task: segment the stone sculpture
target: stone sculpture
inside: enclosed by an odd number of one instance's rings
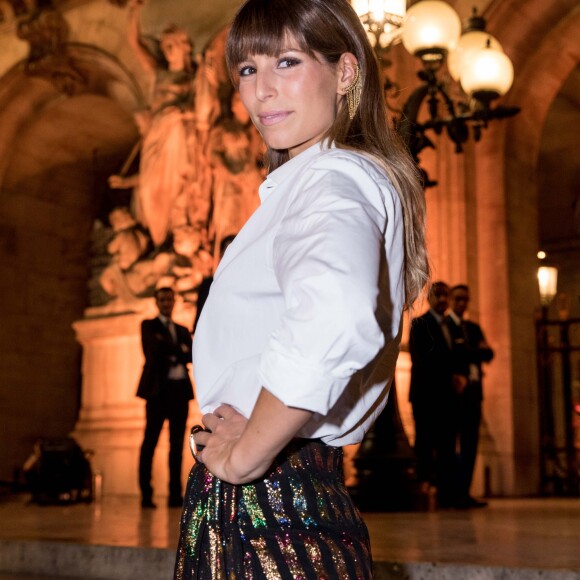
[[[160,48],[165,62],[161,62],[143,39],[140,28],[139,18],[143,0],[131,0],[128,4],[129,17],[128,24],[128,40],[141,67],[152,79],[152,96],[150,100],[148,120],[139,124],[142,140],[139,173],[139,186],[135,191],[137,198],[137,216],[142,225],[148,229],[155,246],[159,246],[165,241],[172,226],[172,210],[178,199],[188,194],[187,182],[198,182],[197,166],[199,155],[199,148],[196,137],[195,92],[195,72],[197,67],[192,57],[193,46],[186,32],[175,25],[168,26],[161,35]],[[116,186],[113,179],[111,185]]]
[[[259,201],[257,194],[258,188],[263,179],[259,164],[263,151],[263,144],[242,103],[238,92],[233,92],[228,109],[220,122],[212,129],[210,139],[211,162],[213,177],[213,212],[210,232],[213,233],[215,253],[219,250],[221,240],[230,235],[236,235],[258,205]]]
[[[165,60],[162,64],[141,33],[139,21],[143,0],[129,0],[127,4],[128,18],[128,39],[143,69],[151,75],[152,95],[148,108],[133,114],[141,137],[119,174],[110,176],[109,185],[112,189],[133,188],[131,210],[126,208],[127,215],[134,214],[137,225],[150,236],[147,249],[136,258],[137,247],[119,239],[112,222],[115,238],[107,248],[112,260],[99,276],[100,285],[111,298],[109,305],[99,305],[99,315],[118,311],[120,301],[133,308],[138,300],[148,297],[157,284],[171,285],[187,301],[195,303],[199,284],[203,278],[211,275],[219,259],[216,253],[224,237],[237,234],[259,203],[257,192],[264,175],[261,163],[263,144],[228,77],[225,62],[225,30],[217,35],[197,58],[192,58],[193,45],[183,29],[173,25],[165,29],[160,40],[160,48]],[[127,175],[132,160],[140,154],[138,173]],[[120,250],[124,253],[124,268],[120,264]]]
[[[110,214],[109,218],[114,234],[112,239],[107,246],[107,251],[112,255],[112,261],[102,272],[100,276],[100,282],[104,290],[116,300],[116,306],[119,302],[128,305],[138,301],[138,297],[149,290],[153,289],[158,279],[170,271],[174,258],[169,252],[159,253],[152,257],[143,257],[151,241],[143,232],[129,212],[128,207],[115,208]]]

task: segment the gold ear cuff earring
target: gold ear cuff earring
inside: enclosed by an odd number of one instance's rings
[[[362,88],[362,81],[358,64],[355,63],[355,76],[352,82],[346,87],[345,91],[350,119],[353,119],[359,106],[361,98]]]

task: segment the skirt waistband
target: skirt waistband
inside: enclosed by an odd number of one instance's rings
[[[264,477],[268,478],[275,473],[300,472],[306,471],[311,473],[315,472],[318,477],[343,478],[343,453],[342,448],[333,447],[326,444],[319,439],[295,438],[281,451]]]

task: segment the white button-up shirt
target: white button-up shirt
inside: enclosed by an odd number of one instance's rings
[[[317,144],[273,171],[259,189],[261,204],[226,251],[218,268],[195,334],[193,361],[197,398],[203,413],[212,412],[220,403],[228,403],[249,418],[262,386],[288,406],[310,410],[315,414],[296,436],[321,439],[335,447],[360,441],[385,404],[399,350],[404,291],[403,215],[398,196],[384,172],[370,158],[359,153]]]
[[[169,368],[167,378],[170,380],[184,380],[187,376],[187,367],[183,364],[179,363],[177,364],[172,364]],[[177,332],[174,324],[171,318],[168,318],[159,313],[158,317],[169,332],[174,343],[178,344]],[[175,357],[173,357],[174,361],[175,362]]]

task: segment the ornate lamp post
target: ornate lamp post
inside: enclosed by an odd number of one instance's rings
[[[538,283],[541,305],[543,310],[542,317],[547,320],[547,309],[557,293],[558,268],[551,266],[540,266],[537,272]]]
[[[489,121],[513,116],[519,112],[519,107],[492,106],[493,102],[508,91],[513,81],[513,66],[497,40],[485,31],[486,20],[474,11],[462,30],[460,19],[452,7],[442,0],[421,0],[405,11],[404,0],[352,0],[353,6],[359,15],[378,56],[387,68],[390,63],[384,57],[390,46],[400,41],[408,52],[420,59],[423,67],[417,74],[422,83],[411,93],[394,122],[416,161],[420,152],[427,147],[435,147],[427,133],[441,134],[444,130],[453,142],[457,153],[462,152],[464,143],[472,136],[475,141],[479,140]],[[455,81],[463,96],[456,101],[451,97],[448,83],[440,78],[442,66],[446,63],[451,78]],[[419,121],[419,114],[425,102],[428,116],[425,121]],[[436,184],[423,171],[426,187]],[[393,88],[394,84],[386,76],[385,89]]]
[[[548,308],[557,292],[557,269],[549,266],[540,266],[537,271],[537,276],[541,307],[540,316],[536,323],[539,405],[540,443],[540,493],[548,493],[553,488],[560,487],[554,475],[557,471],[558,459],[556,449],[552,386],[552,370],[548,323]]]
[[[538,283],[541,305],[541,314],[537,322],[538,365],[541,444],[540,470],[541,480],[541,494],[570,495],[576,496],[580,494],[576,447],[575,443],[574,408],[572,385],[572,347],[570,341],[570,324],[578,324],[579,319],[548,320],[548,307],[557,294],[558,269],[552,266],[540,266],[537,271]],[[556,361],[560,361],[560,369],[554,369]],[[563,433],[558,429],[557,424],[563,427]]]

